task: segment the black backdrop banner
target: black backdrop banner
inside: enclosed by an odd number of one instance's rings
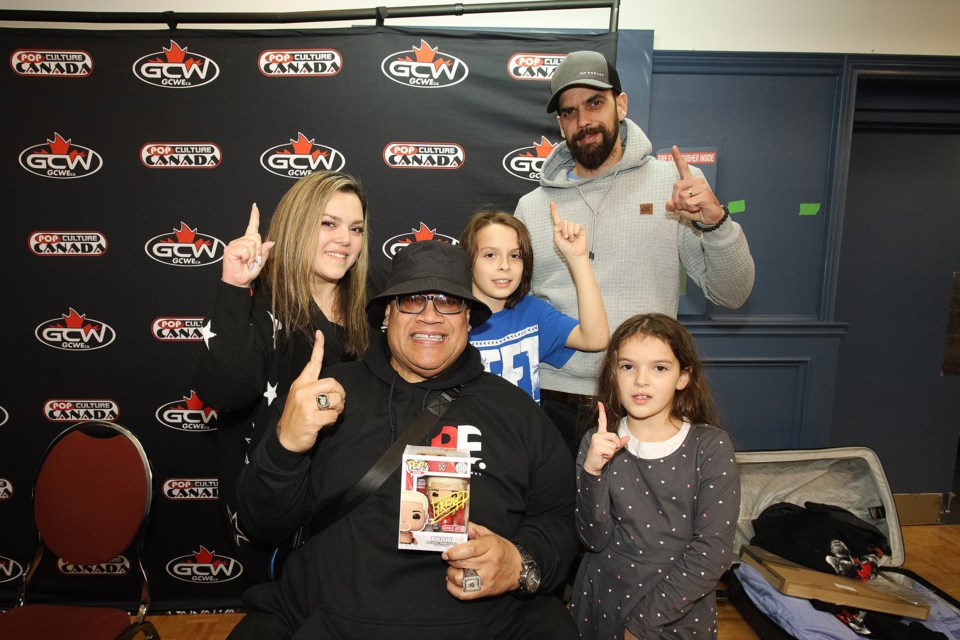
[[[155,611],[210,610],[236,607],[248,583],[218,512],[214,438],[218,414],[190,389],[193,364],[203,336],[201,321],[211,304],[225,244],[243,233],[253,201],[262,209],[264,234],[274,207],[295,179],[319,168],[341,169],[359,176],[370,193],[371,258],[384,265],[403,244],[433,237],[456,239],[469,215],[483,203],[512,210],[519,196],[535,187],[543,159],[560,137],[554,118],[545,113],[550,74],[566,52],[585,48],[615,54],[616,34],[542,34],[384,28],[353,28],[316,31],[128,31],[0,30],[4,63],[0,69],[0,155],[5,228],[1,257],[8,298],[0,340],[3,385],[0,389],[0,605],[10,605],[33,550],[31,488],[39,459],[48,442],[65,426],[84,419],[107,419],[129,427],[142,441],[154,467],[156,492],[146,554]],[[130,560],[121,556],[103,567],[50,566],[55,592],[82,599],[93,590],[117,594]],[[651,60],[652,40],[649,36],[643,60]]]

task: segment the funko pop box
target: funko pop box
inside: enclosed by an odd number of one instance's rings
[[[471,467],[472,459],[469,452],[463,450],[424,446],[406,445],[402,460],[399,534],[398,548],[428,551],[441,551],[467,540]]]

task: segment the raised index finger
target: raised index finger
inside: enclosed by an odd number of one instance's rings
[[[251,208],[250,218],[246,230],[245,235],[255,234],[258,233],[259,225],[259,210],[255,202]]]
[[[324,337],[321,331],[317,330],[315,333],[315,341],[309,360],[300,374],[299,378],[305,382],[312,382],[318,380],[322,365],[324,350]]]
[[[673,145],[671,151],[673,158],[681,179],[685,179],[693,177],[693,175],[689,168],[687,161],[682,155],[677,145]]]
[[[598,402],[598,434],[607,433],[607,419],[604,406],[602,402]]]
[[[550,204],[551,217],[554,225],[556,227],[560,226],[562,222],[555,202],[551,201]]]

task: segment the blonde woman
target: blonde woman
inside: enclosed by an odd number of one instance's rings
[[[370,327],[365,310],[368,260],[367,198],[359,180],[345,173],[324,171],[301,178],[282,198],[271,220],[267,239],[260,237],[260,212],[254,203],[244,235],[230,242],[224,251],[221,277],[211,313],[204,323],[205,335],[193,387],[201,400],[218,411],[217,429],[220,502],[248,573],[261,580],[266,579],[270,550],[247,537],[234,509],[236,479],[246,460],[246,452],[260,441],[268,416],[309,359],[317,329],[324,337],[324,366],[361,357],[369,344]],[[326,400],[336,404],[344,399],[333,396]]]

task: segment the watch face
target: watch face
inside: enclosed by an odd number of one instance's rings
[[[534,566],[529,569],[525,577],[524,583],[524,587],[527,592],[533,593],[537,591],[540,585],[541,577],[539,568]]]

